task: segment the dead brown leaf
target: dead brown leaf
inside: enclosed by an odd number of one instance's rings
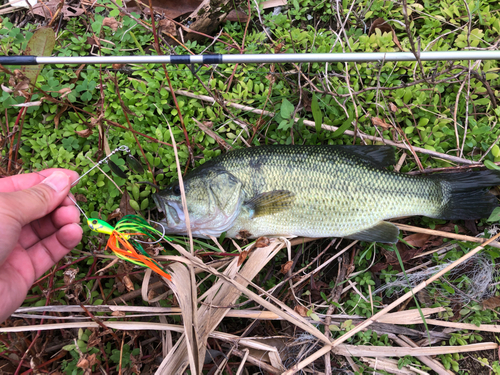
[[[396,113],[398,109],[398,107],[393,103],[389,103],[389,107],[392,112]]]
[[[174,19],[180,16],[194,12],[202,2],[202,0],[186,0],[182,1],[174,0],[152,0],[152,5],[155,11],[162,14],[169,19]],[[238,22],[246,22],[248,16],[244,12],[231,10],[226,18],[227,21]],[[125,2],[129,11],[141,11],[146,14],[149,14],[149,8],[141,6],[134,0]],[[148,4],[150,3],[146,2],[144,3]]]
[[[68,269],[64,271],[64,283],[66,286],[72,283],[74,280],[79,271],[79,268],[68,268]]]
[[[119,281],[118,277],[117,279],[116,277],[116,282],[115,284],[117,289],[120,294],[122,294],[125,290],[125,286],[123,282]]]
[[[393,39],[393,41],[400,50],[403,51],[403,49],[398,39],[394,30],[390,24],[382,18],[378,18],[373,21],[373,22],[369,30],[369,35],[371,35],[374,31],[375,33],[375,29],[379,29],[382,33],[386,32],[388,33],[392,33]]]
[[[152,289],[150,290],[149,291],[147,295],[148,300],[150,301],[154,299],[157,295],[157,293]]]
[[[129,292],[134,291],[134,286],[130,278],[127,275],[123,277],[123,282],[125,286]]]
[[[240,230],[236,236],[236,238],[242,240],[246,240],[252,236],[252,234],[247,230],[243,229],[241,230]]]
[[[89,355],[88,358],[89,363],[90,367],[91,367],[97,364],[98,362],[99,364],[99,360],[97,358],[96,353]]]
[[[307,94],[303,96],[303,104],[304,110],[308,112],[312,112],[311,106],[312,102],[312,98],[310,97]]]
[[[54,119],[55,127],[57,130],[60,120],[60,118],[64,113],[67,110],[68,106],[69,105],[63,105],[62,107],[56,115]]]
[[[368,34],[370,35],[375,32],[375,29],[379,29],[382,33],[386,32],[390,32],[389,33],[393,31],[393,29],[389,23],[382,18],[379,17],[374,20],[371,25]]]
[[[386,262],[379,262],[375,264],[369,270],[373,273],[377,273],[387,268],[390,265]]]
[[[27,102],[18,104],[13,104],[10,106],[15,107],[21,107],[25,108],[37,106],[40,106],[42,102],[40,101],[35,101],[31,102]],[[43,97],[42,99],[44,99]]]
[[[85,195],[81,194],[77,193],[79,194],[75,194],[75,197],[76,201],[81,202],[87,203],[87,199]]]
[[[91,46],[95,46],[100,47],[100,43],[97,37],[87,37],[86,42]]]
[[[89,368],[90,364],[88,360],[85,358],[81,358],[78,362],[76,366],[79,368],[84,369],[84,370]]]
[[[177,35],[177,31],[175,23],[168,19],[163,19],[158,22],[158,26],[161,31],[162,32],[168,34],[172,36],[176,36]]]
[[[123,215],[126,215],[135,214],[135,210],[130,206],[130,198],[128,193],[125,189],[121,199],[119,207],[120,211]]]
[[[3,91],[8,93],[12,93],[13,91],[13,90],[7,87],[2,84],[0,86],[2,90]]]
[[[321,290],[324,290],[329,289],[329,285],[322,281],[316,281],[313,277],[311,280],[311,298],[314,300],[321,299]]]
[[[436,230],[444,231],[445,232],[449,232],[464,234],[466,233],[466,231],[462,226],[449,222],[449,223],[442,225],[438,225],[436,226]],[[458,231],[456,232],[456,228]]]
[[[111,17],[107,17],[103,19],[103,21],[102,25],[110,27],[113,31],[117,31],[119,24],[117,20],[115,18]]]
[[[259,237],[256,242],[255,245],[256,248],[262,248],[266,247],[270,245],[270,239],[266,237]]]
[[[119,207],[113,211],[113,212],[108,215],[107,219],[108,221],[116,218],[120,218],[124,216],[121,212]]]
[[[201,4],[202,0],[185,0],[181,1],[175,0],[152,0],[152,5],[155,11],[162,14],[166,17],[170,19],[174,19],[182,15],[190,13],[197,9],[197,7]],[[140,9],[142,10],[136,2],[134,0],[125,2],[129,11],[136,11]],[[144,9],[144,12],[147,12],[149,15],[149,9]],[[144,3],[149,4],[148,1]]]
[[[483,310],[488,309],[494,310],[495,309],[500,306],[500,297],[499,297],[493,296],[495,297],[492,297],[483,301],[482,300]]]
[[[371,120],[373,124],[373,125],[382,127],[384,129],[390,129],[391,127],[391,125],[387,124],[385,121],[378,117],[372,117]]]
[[[416,247],[423,247],[428,240],[431,236],[430,234],[419,233],[415,233],[404,238],[404,241],[408,243],[410,245]]]
[[[79,136],[84,138],[88,138],[93,133],[91,129],[84,129],[86,130],[79,131],[75,131],[75,133]]]
[[[308,309],[301,305],[296,305],[293,310],[303,317],[306,317],[307,315],[307,313]]]
[[[58,7],[62,1],[59,0],[51,0],[47,2],[40,2],[36,4],[32,7],[33,13],[47,19],[52,19],[56,12]],[[62,11],[61,11],[64,20],[68,20],[71,17],[76,17],[81,15],[85,12],[83,9],[74,7],[74,6],[63,5]]]
[[[400,264],[397,256],[395,251],[391,251],[381,248],[380,251],[382,255],[386,258],[386,262],[379,262],[369,269],[373,272],[379,272],[384,269],[391,265],[395,268],[399,269]],[[403,263],[405,263],[412,259],[418,254],[422,252],[423,248],[410,248],[405,244],[399,241],[396,246],[400,254]]]
[[[477,228],[476,221],[474,220],[464,220],[464,224],[467,230],[468,229],[470,233],[475,236],[480,233],[479,232]]]
[[[288,261],[284,264],[281,265],[281,270],[279,271],[283,274],[287,274],[290,270],[293,264],[293,261],[289,260],[291,261]]]
[[[247,249],[239,254],[238,261],[238,267],[242,265],[244,261],[247,257],[249,253],[249,252]]]
[[[285,45],[285,43],[281,42],[279,44],[275,45],[274,49],[274,53],[280,53]]]
[[[13,88],[13,89],[9,91],[15,95],[13,96],[21,96],[25,98],[28,98],[29,94],[28,89],[29,91],[29,83],[30,83],[29,79],[24,77],[20,76],[20,80],[18,81],[15,79],[9,80],[9,82]]]
[[[110,314],[113,316],[117,316],[119,317],[126,316],[126,313],[122,311],[114,311]]]
[[[427,305],[431,305],[433,301],[432,300],[427,290],[425,288],[417,293],[417,297],[420,302]]]

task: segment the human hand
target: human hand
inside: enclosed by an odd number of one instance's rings
[[[80,214],[74,204],[68,197],[70,186],[78,177],[77,173],[69,170],[61,169],[49,169],[41,172],[19,175],[0,179],[0,298],[2,302],[0,306],[0,322],[4,321],[21,305],[33,283],[81,241],[83,231],[78,224],[80,220]]]

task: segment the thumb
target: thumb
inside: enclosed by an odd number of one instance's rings
[[[23,226],[48,214],[57,208],[69,193],[70,187],[70,180],[67,174],[60,171],[56,171],[40,183],[28,189],[10,193],[6,203],[15,212],[17,221]]]

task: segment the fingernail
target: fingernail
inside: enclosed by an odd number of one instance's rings
[[[43,179],[42,183],[47,185],[57,192],[60,192],[66,188],[69,184],[69,178],[65,173],[58,171],[56,172],[55,172],[44,180]]]

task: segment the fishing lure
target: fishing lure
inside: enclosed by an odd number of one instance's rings
[[[118,221],[115,227],[102,220],[91,218],[87,219],[88,226],[93,231],[106,234],[110,236],[108,240],[106,248],[111,249],[115,255],[121,259],[128,261],[137,265],[149,268],[171,281],[171,276],[165,272],[159,264],[144,250],[139,241],[131,238],[131,236],[146,236],[156,241],[152,243],[160,242],[157,238],[166,239],[163,233],[150,226],[146,220],[136,215],[127,215]]]
[[[78,204],[73,200],[75,204],[86,219],[89,227],[92,231],[109,235],[106,249],[110,249],[119,258],[137,265],[149,268],[171,281],[171,276],[162,269],[161,265],[152,258],[144,249],[141,243],[153,244],[159,242],[164,239],[172,240],[150,225],[146,220],[139,216],[135,215],[127,215],[117,222],[116,226],[114,227],[103,220],[92,218],[88,218],[84,211],[80,208]],[[121,177],[121,174],[127,177],[121,169],[109,160],[112,155],[119,151],[127,153],[127,159],[134,169],[139,171],[143,168],[138,161],[132,156],[127,146],[120,146],[89,170],[73,183],[73,186],[77,184],[79,180],[95,168],[106,161],[111,170]],[[134,236],[145,236],[155,242],[146,242],[132,238]]]

